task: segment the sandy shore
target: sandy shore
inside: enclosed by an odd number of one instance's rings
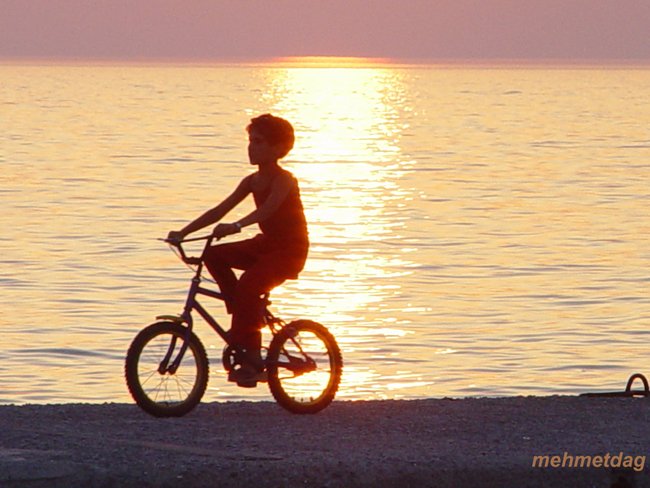
[[[266,486],[433,486],[437,487],[502,486],[650,486],[649,467],[639,470],[641,457],[650,454],[650,401],[637,398],[594,398],[550,396],[451,400],[336,402],[318,415],[302,416],[292,415],[271,402],[203,403],[192,413],[181,419],[155,419],[129,404],[84,405],[0,406],[0,487],[65,487]],[[544,468],[531,467],[536,455],[563,456],[565,466]],[[568,467],[571,456],[602,456],[589,459],[602,467]],[[636,460],[636,469],[614,468],[620,462]]]

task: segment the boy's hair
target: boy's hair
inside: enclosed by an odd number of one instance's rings
[[[251,123],[246,127],[248,132],[254,129],[264,137],[270,145],[275,146],[279,145],[281,150],[279,158],[284,158],[293,147],[295,139],[294,130],[291,124],[285,119],[268,114],[264,114],[251,119]]]

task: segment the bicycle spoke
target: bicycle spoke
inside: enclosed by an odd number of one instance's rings
[[[130,392],[136,401],[143,409],[156,416],[178,416],[188,412],[199,402],[207,386],[208,374],[208,361],[204,348],[196,336],[181,325],[168,322],[159,322],[148,327],[137,336],[127,354],[125,371]],[[163,359],[168,366],[178,362],[178,366],[172,375],[166,370],[161,374],[161,363]]]
[[[145,386],[148,381],[156,375],[158,374],[158,371],[155,370],[151,372],[143,381],[141,379],[141,385],[144,386]]]
[[[287,330],[286,336],[281,336],[282,342],[277,349],[275,378],[270,384],[277,400],[290,410],[298,412],[311,412],[318,411],[330,402],[337,388],[340,375],[340,354],[334,340],[324,327],[319,324],[307,321],[298,321],[295,326]],[[295,409],[299,404],[300,410]]]

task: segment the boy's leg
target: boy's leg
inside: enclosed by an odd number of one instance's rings
[[[276,259],[271,255],[263,255],[256,263],[241,275],[236,287],[231,330],[233,342],[247,351],[248,355],[256,362],[261,362],[260,354],[261,344],[261,327],[264,305],[261,295],[269,292],[275,287],[283,283],[287,278],[285,269],[283,269],[282,262]]]
[[[231,314],[233,310],[233,301],[236,291],[238,281],[233,269],[247,269],[254,265],[257,259],[257,255],[255,251],[255,246],[252,239],[232,243],[216,245],[209,248],[205,255],[204,260],[206,267],[217,283],[221,291],[226,297],[226,308]]]

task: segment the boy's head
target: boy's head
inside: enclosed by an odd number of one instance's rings
[[[284,119],[268,114],[264,114],[252,119],[247,128],[249,134],[253,131],[261,135],[265,138],[269,145],[274,146],[278,149],[278,158],[280,159],[286,156],[293,147],[295,139],[292,125]]]

